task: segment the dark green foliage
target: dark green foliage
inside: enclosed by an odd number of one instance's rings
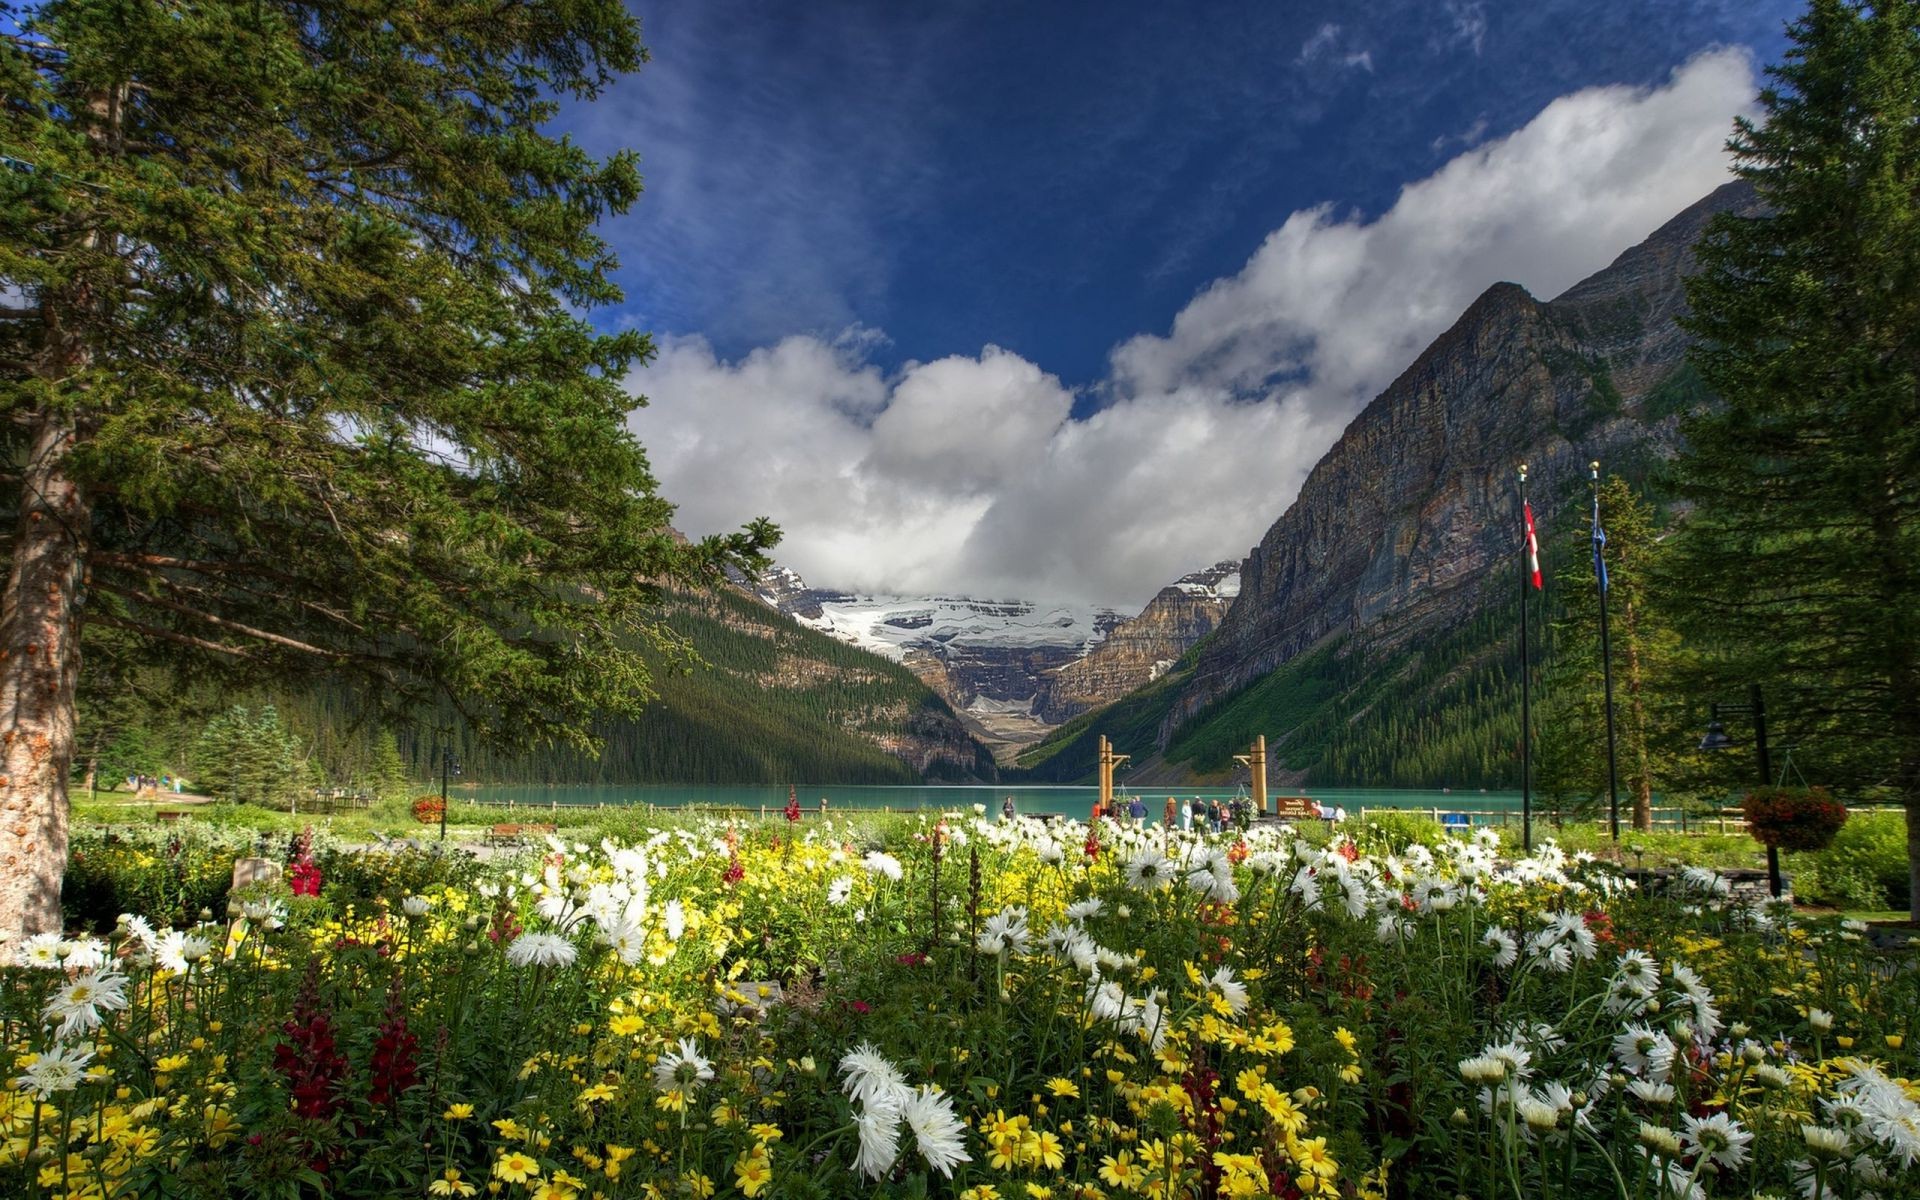
[[[918,783],[926,779],[992,777],[991,756],[968,736],[949,708],[906,668],[792,622],[755,601],[726,590],[709,596],[673,595],[661,610],[667,628],[696,648],[705,665],[658,677],[658,697],[637,717],[605,720],[592,729],[602,748],[594,755],[563,746],[493,749],[459,723],[453,708],[421,712],[401,730],[373,725],[348,691],[337,687],[276,691],[269,701],[316,775],[312,784],[391,798],[438,789],[441,750],[449,741],[431,732],[439,727],[460,729],[450,742],[464,770],[452,783],[838,783]],[[223,739],[232,714],[204,713],[176,734],[134,722],[125,728],[157,764],[187,763],[201,740]],[[946,749],[923,773],[885,746],[907,737]],[[223,797],[205,767],[195,766],[194,786]],[[205,696],[181,698],[183,705],[205,708]]]
[[[269,704],[254,713],[244,706],[235,706],[209,721],[194,744],[191,758],[192,782],[197,790],[216,799],[274,807],[288,806],[317,782],[300,739],[283,725],[276,707]]]
[[[73,841],[62,903],[67,926],[109,932],[122,912],[146,916],[159,923],[193,923],[203,910],[218,915],[224,913],[236,858],[255,853],[256,841],[251,830],[217,830],[195,821],[176,828],[134,828],[91,830],[78,834]]]
[[[1649,392],[1641,402],[1643,417],[1649,421],[1659,421],[1671,416],[1692,414],[1704,409],[1712,400],[1712,394],[1696,367],[1688,361]]]
[[[1880,812],[1855,814],[1841,828],[1829,846],[1815,853],[1783,855],[1783,868],[1793,875],[1795,895],[1813,902],[1849,908],[1873,910],[1908,907],[1910,900],[1904,822],[1898,813]]]
[[[658,679],[660,698],[638,717],[603,723],[595,729],[604,749],[595,757],[558,747],[540,754],[512,754],[462,742],[467,777],[480,782],[581,783],[914,783],[923,775],[879,743],[909,736],[951,743],[952,757],[929,770],[933,778],[991,774],[991,758],[967,736],[947,706],[906,668],[791,622],[752,600],[724,591],[706,598],[676,597],[667,607],[666,624],[695,647],[708,665]],[[416,766],[427,766],[434,751],[425,737],[413,741]]]
[[[0,401],[10,456],[50,438],[63,449],[56,483],[76,487],[89,524],[70,531],[86,572],[87,687],[118,678],[142,661],[229,686],[307,678],[336,680],[393,713],[451,696],[472,729],[492,737],[588,743],[594,714],[637,713],[660,669],[687,661],[686,646],[651,617],[663,583],[709,585],[723,564],[755,561],[774,533],[767,525],[690,547],[673,534],[641,449],[627,429],[626,372],[652,354],[640,333],[597,334],[578,311],[618,300],[598,219],[627,209],[641,190],[631,151],[600,161],[542,130],[562,98],[587,100],[644,59],[636,22],[613,0],[534,4],[443,0],[361,8],[220,0],[192,5],[53,0],[14,9],[29,37],[0,42],[0,148],[15,164],[0,176]],[[31,498],[0,498],[0,528]]]
[[[1708,683],[1716,692],[1757,680],[1770,707],[1796,721],[1796,765],[1842,795],[1882,783],[1908,808],[1911,872],[1920,881],[1920,432],[1920,6],[1910,1],[1815,0],[1791,30],[1792,46],[1761,96],[1764,121],[1739,121],[1731,145],[1739,173],[1752,182],[1768,211],[1756,217],[1717,217],[1698,251],[1702,271],[1688,284],[1695,366],[1722,403],[1685,424],[1689,446],[1676,471],[1677,493],[1695,506],[1681,540],[1674,585],[1693,594],[1693,632],[1710,650]]]
[[[1425,787],[1505,787],[1518,785],[1519,683],[1517,672],[1517,599],[1483,606],[1472,619],[1415,647],[1340,636],[1310,650],[1199,713],[1176,732],[1164,756],[1201,774],[1227,774],[1257,734],[1266,734],[1276,767],[1305,773],[1307,782],[1321,786]],[[1064,782],[1082,779],[1092,772],[1095,739],[1103,732],[1137,763],[1154,752],[1159,730],[1191,668],[1178,668],[1154,684],[1060,728],[1018,760],[1029,779]],[[1536,644],[1535,653],[1544,657],[1551,648]]]

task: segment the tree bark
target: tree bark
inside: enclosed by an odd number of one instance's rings
[[[1643,672],[1637,626],[1637,613],[1630,602],[1622,609],[1621,636],[1617,641],[1625,666],[1622,690],[1628,701],[1623,742],[1629,762],[1627,782],[1631,793],[1632,826],[1636,831],[1648,832],[1652,830],[1652,772],[1648,748],[1646,703],[1643,691]]]
[[[22,476],[20,515],[5,592],[0,597],[0,943],[0,956],[26,936],[61,929],[60,892],[68,855],[68,782],[74,750],[74,702],[80,663],[80,606],[91,512],[89,498],[66,470],[75,434],[65,417],[48,413],[35,426]]]

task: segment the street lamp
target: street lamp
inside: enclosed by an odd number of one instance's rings
[[[454,756],[450,748],[443,749],[442,764],[441,795],[442,805],[439,837],[442,842],[446,839],[449,776],[461,773],[461,765]]]
[[[1710,723],[1698,746],[1701,751],[1724,751],[1738,744],[1726,732],[1720,719],[1722,715],[1751,717],[1762,787],[1770,787],[1773,782],[1767,732],[1766,713],[1763,696],[1759,684],[1750,684],[1748,691],[1748,702],[1744,704],[1712,704],[1710,714]],[[1768,875],[1770,894],[1777,899],[1783,891],[1777,848],[1772,845],[1767,845]]]

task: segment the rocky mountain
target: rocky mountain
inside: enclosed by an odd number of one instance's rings
[[[1698,379],[1684,361],[1687,339],[1677,325],[1693,246],[1713,214],[1755,204],[1745,184],[1729,184],[1683,212],[1605,269],[1547,302],[1510,283],[1495,284],[1355,418],[1310,474],[1298,496],[1239,567],[1240,595],[1192,658],[1110,709],[1068,724],[1020,760],[1046,778],[1084,775],[1093,736],[1124,725],[1135,763],[1203,772],[1226,769],[1235,739],[1264,731],[1287,764],[1323,783],[1338,782],[1330,747],[1376,714],[1369,700],[1388,682],[1407,720],[1459,721],[1458,712],[1441,712],[1464,679],[1490,715],[1471,730],[1450,728],[1461,766],[1433,765],[1434,782],[1469,783],[1470,765],[1501,758],[1503,659],[1512,655],[1506,624],[1487,615],[1516,602],[1516,465],[1530,465],[1530,494],[1544,541],[1579,519],[1571,500],[1584,490],[1589,459],[1634,478],[1677,447],[1679,415],[1704,399]],[[1416,678],[1427,691],[1407,693]]]
[[[1046,678],[1033,706],[1035,714],[1046,724],[1058,725],[1081,713],[1110,702],[1163,676],[1184,654],[1219,625],[1238,594],[1240,563],[1231,559],[1190,574],[1161,589],[1139,615],[1117,625],[1082,657],[1064,664]]]
[[[1022,745],[1043,736],[1052,725],[1038,715],[1038,700],[1047,692],[1055,672],[1082,659],[1126,619],[1120,613],[1104,607],[956,597],[910,597],[855,594],[812,588],[793,570],[777,566],[752,583],[753,591],[763,600],[806,627],[905,666],[963,716],[975,732],[995,744]]]

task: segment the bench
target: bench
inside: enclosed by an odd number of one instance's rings
[[[1470,815],[1466,813],[1443,813],[1441,817],[1441,824],[1444,830],[1451,831],[1460,831],[1469,830],[1472,824]]]
[[[1292,796],[1288,797],[1275,797],[1272,802],[1274,815],[1284,820],[1312,820],[1321,818],[1321,810],[1318,803],[1307,797]]]
[[[524,845],[528,837],[541,837],[556,832],[557,826],[550,824],[497,824],[490,827],[485,834],[485,841],[490,845]]]

